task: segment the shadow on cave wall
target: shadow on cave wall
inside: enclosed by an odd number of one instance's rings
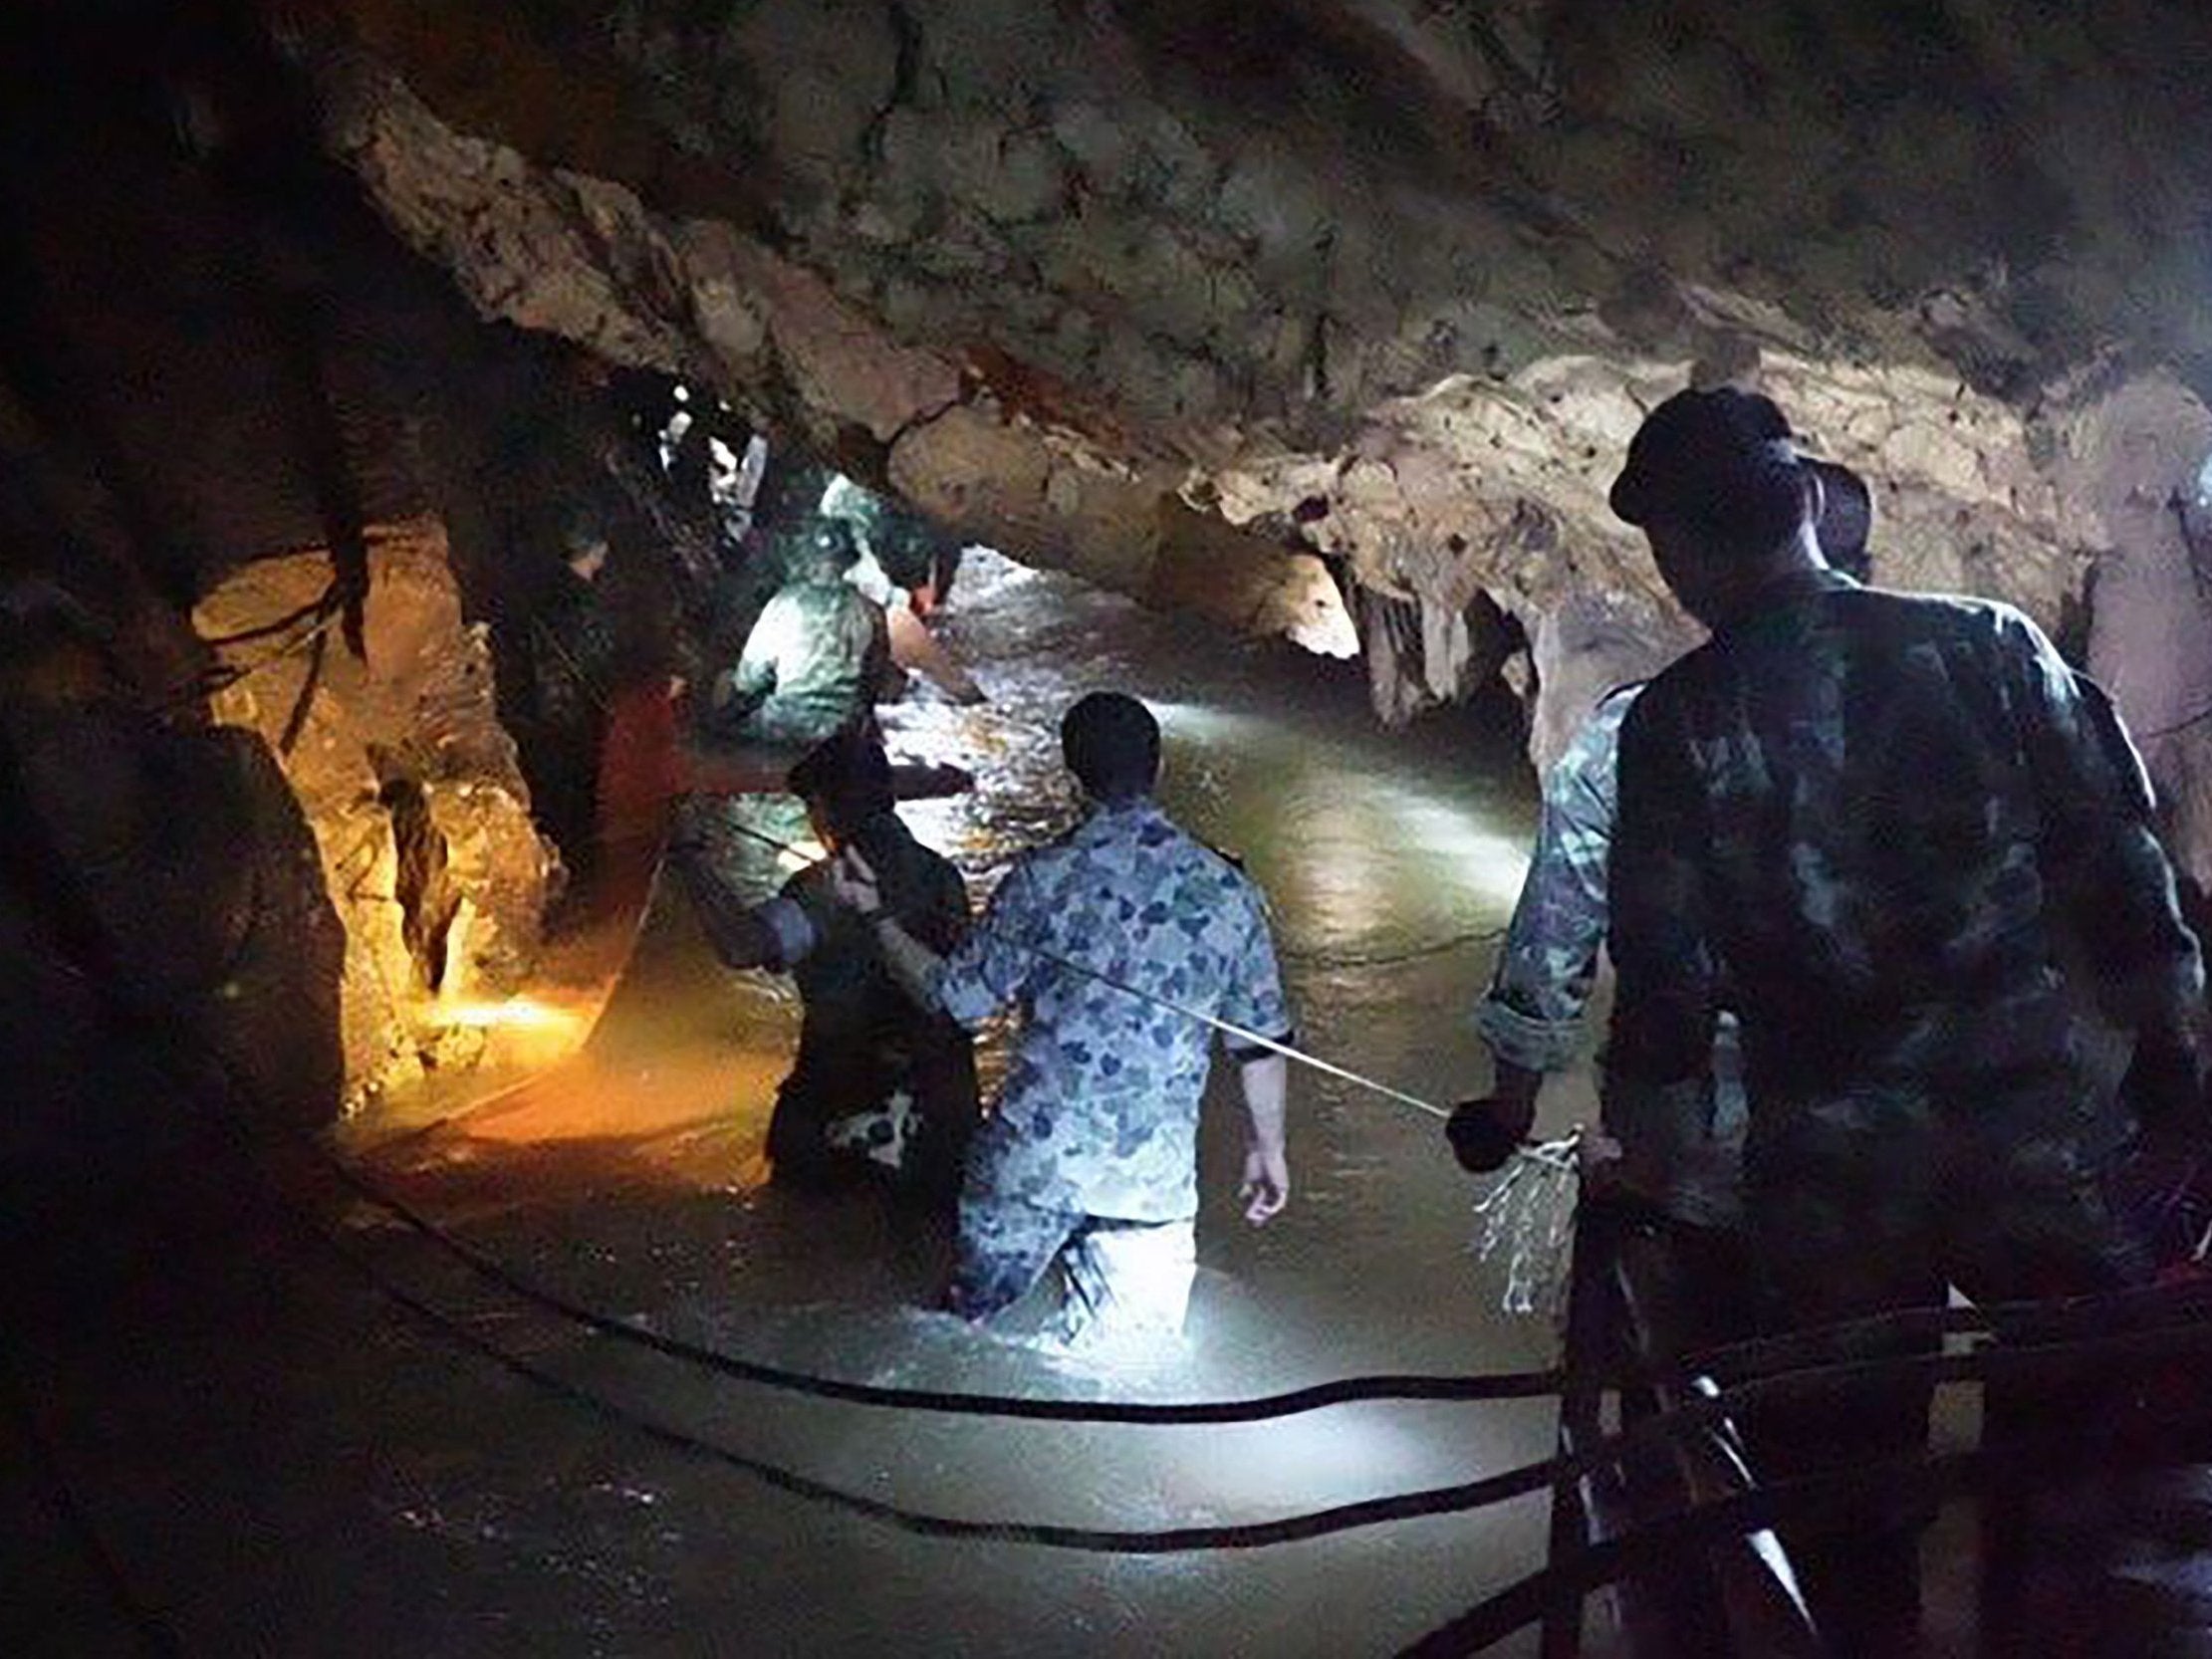
[[[652,445],[634,417],[638,392],[573,349],[475,318],[444,276],[398,244],[316,142],[252,20],[227,6],[22,7],[0,24],[0,658],[10,683],[1,766],[10,843],[0,905],[11,1110],[0,1124],[0,1166],[44,1169],[153,1157],[218,1095],[295,1124],[327,1122],[358,1078],[347,1002],[440,996],[464,911],[499,912],[503,973],[519,972],[564,876],[590,864],[593,778],[606,699],[622,677],[665,672],[701,633],[713,595],[696,563],[713,527],[653,490]],[[400,674],[446,689],[435,663],[376,659],[377,639],[388,653],[491,662],[480,714],[355,700],[344,765],[373,754],[354,792],[391,845],[388,899],[402,911],[406,986],[369,992],[349,955],[360,890],[337,879],[319,809],[341,686]],[[515,854],[536,888],[491,899],[471,888],[449,803],[495,782],[504,743],[516,799],[558,855]],[[407,615],[372,615],[395,526],[431,525],[458,612],[442,632]],[[260,612],[219,648],[206,622],[289,570],[304,598]],[[569,560],[580,525],[607,543],[605,569],[581,592]],[[82,649],[106,665],[96,677],[51,670]],[[488,735],[457,744],[422,741],[422,726]],[[582,671],[569,659],[587,635],[606,645]]]

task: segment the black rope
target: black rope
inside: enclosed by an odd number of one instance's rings
[[[1025,1544],[1098,1554],[1140,1555],[1237,1550],[1307,1540],[1391,1523],[1469,1513],[1554,1488],[1730,1415],[1732,1408],[1768,1396],[1923,1378],[1933,1383],[1986,1380],[1991,1374],[2063,1370],[2090,1359],[2162,1358],[2212,1347],[2212,1325],[2201,1324],[2104,1334],[2044,1344],[1991,1346],[1969,1354],[1921,1354],[1849,1361],[1750,1379],[1682,1403],[1572,1453],[1462,1483],[1366,1500],[1261,1523],[1140,1531],[963,1519],[912,1511],[741,1453],[633,1410],[482,1336],[425,1300],[391,1283],[312,1219],[302,1218],[309,1230],[382,1295],[493,1363],[595,1414],[684,1453],[726,1465],[781,1491],[918,1536]],[[299,1209],[280,1195],[280,1202],[297,1217]]]
[[[261,1174],[278,1207],[300,1228],[383,1296],[444,1335],[500,1367],[586,1411],[687,1455],[723,1464],[780,1491],[920,1537],[1033,1545],[1099,1554],[1147,1555],[1263,1547],[1403,1521],[1466,1513],[1546,1490],[1616,1463],[1635,1449],[1667,1442],[1678,1431],[1717,1420],[1747,1400],[1823,1386],[1850,1386],[1920,1375],[1934,1382],[1976,1380],[1995,1372],[2019,1372],[2078,1364],[2082,1358],[2162,1357],[2212,1346],[2212,1324],[2121,1332],[2045,1344],[1997,1346],[1962,1355],[1927,1354],[1852,1361],[1754,1378],[1694,1399],[1570,1454],[1455,1485],[1381,1497],[1264,1522],[1240,1525],[1132,1531],[966,1519],[929,1514],[842,1489],[644,1415],[481,1335],[427,1300],[392,1283],[287,1195],[264,1168]],[[250,1162],[259,1137],[223,1091],[223,1115]],[[235,1087],[236,1075],[225,1058],[209,1049],[206,1056]],[[330,1166],[350,1175],[325,1151]]]
[[[1563,1379],[1557,1369],[1465,1375],[1391,1374],[1357,1376],[1246,1400],[1180,1403],[1054,1400],[896,1387],[832,1378],[770,1365],[659,1332],[639,1322],[598,1310],[536,1284],[460,1239],[318,1146],[323,1161],[349,1190],[391,1216],[489,1282],[547,1311],[602,1333],[748,1383],[839,1402],[957,1415],[1032,1420],[1171,1426],[1246,1423],[1283,1418],[1347,1404],[1373,1401],[1482,1401],[1552,1397]]]
[[[302,622],[320,621],[335,613],[341,601],[335,581],[317,597],[269,621],[222,634],[202,636],[201,643],[216,648],[249,642],[284,632]]]
[[[1952,1334],[1998,1334],[2036,1324],[2100,1321],[2145,1310],[2152,1314],[2212,1311],[2212,1279],[2051,1300],[1993,1303],[1957,1307],[1909,1308],[1703,1349],[1684,1356],[1679,1370],[1741,1377],[1790,1370],[1807,1353],[1817,1354],[1858,1342],[1924,1340]]]
[[[848,1490],[735,1450],[632,1409],[484,1337],[425,1299],[394,1284],[280,1193],[278,1202],[298,1226],[364,1279],[373,1290],[444,1336],[507,1371],[588,1412],[689,1456],[725,1465],[778,1490],[921,1537],[1035,1545],[1091,1553],[1145,1555],[1252,1548],[1315,1539],[1372,1526],[1481,1509],[1544,1489],[1553,1477],[1551,1463],[1526,1466],[1467,1483],[1362,1501],[1261,1523],[1144,1531],[1128,1531],[957,1518],[920,1512]]]
[[[159,716],[206,701],[284,662],[303,649],[320,648],[332,627],[340,624],[341,611],[322,608],[323,600],[318,602],[312,624],[258,660],[243,664],[219,664],[181,689],[153,703],[149,712]],[[258,629],[247,633],[225,638],[246,638]]]
[[[313,633],[308,665],[295,700],[276,745],[279,756],[290,757],[304,730],[322,679],[327,656],[329,629],[319,625]]]
[[[2212,720],[2212,704],[2201,709],[2173,723],[2137,734],[2137,742],[2146,743],[2174,736]]]
[[[1693,1503],[1614,1538],[1590,1542],[1568,1562],[1556,1562],[1520,1578],[1399,1650],[1397,1659],[1456,1659],[1485,1650],[1564,1604],[1638,1572],[1721,1541],[1813,1521],[1831,1523],[1896,1505],[1901,1497],[1944,1499],[1983,1490],[2026,1473],[2030,1487],[2077,1473],[2071,1466],[2049,1467],[2049,1450],[2029,1442],[1934,1453],[1920,1452]],[[2163,1427],[2178,1426],[2169,1413],[2155,1420]]]

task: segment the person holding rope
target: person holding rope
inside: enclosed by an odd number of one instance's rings
[[[748,907],[695,846],[681,846],[670,854],[725,966],[772,968],[796,977],[805,1013],[797,1057],[779,1091],[766,1146],[779,1184],[826,1187],[870,1174],[888,1175],[919,1197],[947,1202],[956,1194],[968,1142],[979,1111],[971,1036],[932,1006],[918,1003],[894,978],[871,928],[836,898],[831,864],[817,863],[791,877],[776,898]],[[969,929],[969,910],[962,878],[947,860],[915,839],[894,811],[891,769],[879,745],[862,730],[850,729],[809,752],[788,778],[825,849],[863,856],[877,877],[880,904],[903,932],[935,952],[953,951]]]
[[[2065,661],[2027,617],[2001,603],[1867,591],[1821,559],[1805,475],[1783,413],[1766,397],[1724,389],[1681,393],[1652,412],[1634,437],[1610,500],[1618,517],[1644,530],[1666,585],[1713,636],[1650,683],[1623,719],[1608,898],[1618,989],[1603,1082],[1606,1123],[1635,1178],[1678,1117],[1702,1111],[1722,998],[1741,1020],[1748,1107],[1744,1205],[1765,1311],[1776,1328],[1809,1328],[1944,1300],[1946,1282],[1984,1302],[2091,1293],[2126,1286],[2139,1269],[2099,1183],[2131,1127],[2083,1077],[2061,956],[2079,951],[2104,1016],[2135,1037],[2128,1103],[2185,1133],[2202,1133],[2201,954],[2179,914],[2171,870]],[[1894,1514],[1849,1530],[1791,1540],[1809,1597],[1842,1653],[1905,1653],[1918,1641],[1917,1514]],[[1926,1433],[1926,1389],[1859,1387],[1747,1425],[1769,1476],[1817,1474],[1919,1451]],[[2067,1415],[1992,1401],[1993,1415],[2058,1458],[2084,1452],[2105,1390],[2070,1387]],[[1995,1607],[1984,1636],[2000,1651],[2016,1608]]]
[[[1547,1076],[1571,1067],[1584,1050],[1584,1023],[1607,926],[1606,875],[1616,810],[1618,741],[1621,724],[1647,680],[1620,685],[1603,695],[1546,776],[1536,844],[1492,982],[1477,1008],[1475,1025],[1493,1060],[1493,1091],[1457,1107],[1446,1131],[1457,1158],[1472,1174],[1499,1169],[1533,1131],[1538,1097]],[[1666,1211],[1692,1227],[1728,1231],[1740,1223],[1740,1159],[1745,1113],[1733,1017],[1719,1019],[1709,1124],[1686,1125],[1666,1164]],[[1834,462],[1805,461],[1819,495],[1818,536],[1828,566],[1863,583],[1870,574],[1871,494],[1858,474]]]
[[[1236,863],[1185,833],[1151,800],[1159,764],[1159,726],[1139,701],[1115,692],[1083,697],[1062,721],[1063,754],[1093,806],[1077,830],[1014,864],[973,935],[948,955],[919,939],[883,904],[881,878],[861,848],[840,856],[839,891],[875,925],[889,962],[915,994],[971,1028],[1010,1004],[1024,1017],[1004,1091],[976,1139],[962,1196],[948,1309],[979,1322],[1015,1304],[1057,1263],[1063,1284],[1055,1336],[1073,1345],[1179,1334],[1194,1275],[1197,1125],[1216,1019],[1251,1035],[1230,1040],[1250,1124],[1240,1197],[1251,1225],[1266,1225],[1290,1197],[1284,1126],[1287,1064],[1279,1051],[1291,1030],[1263,896]]]

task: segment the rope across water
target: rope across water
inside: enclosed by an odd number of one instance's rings
[[[1450,1108],[1232,1022],[1136,986],[1030,941],[1013,941],[1015,947],[1059,968],[1211,1029],[1242,1046],[1274,1053],[1302,1066],[1440,1120],[1450,1118]],[[806,851],[752,827],[734,823],[727,827],[785,856],[813,863]],[[1524,1147],[1520,1155],[1557,1163],[1560,1157],[1560,1144]]]

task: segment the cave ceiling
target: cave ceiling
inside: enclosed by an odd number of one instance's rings
[[[1196,603],[1268,632],[1307,624],[1320,553],[1375,595],[1456,615],[1483,594],[1519,618],[1556,683],[1629,666],[1601,642],[1625,637],[1658,654],[1680,639],[1635,544],[1601,512],[1602,488],[1642,409],[1690,379],[1743,378],[1775,392],[1818,448],[1873,479],[1890,581],[2008,595],[2059,627],[2106,531],[2069,483],[2083,428],[2118,385],[2149,375],[2190,403],[2212,367],[2212,156],[2191,139],[2212,101],[2212,11],[2178,0],[2027,8],[1997,0],[1679,0],[1625,6],[1579,0],[1301,0],[1264,8],[1222,0],[825,0],[816,4],[705,4],[698,0],[317,0],[270,8],[271,29],[315,90],[325,138],[402,237],[448,271],[480,312],[713,386],[740,408],[980,539],[1142,595]]]

